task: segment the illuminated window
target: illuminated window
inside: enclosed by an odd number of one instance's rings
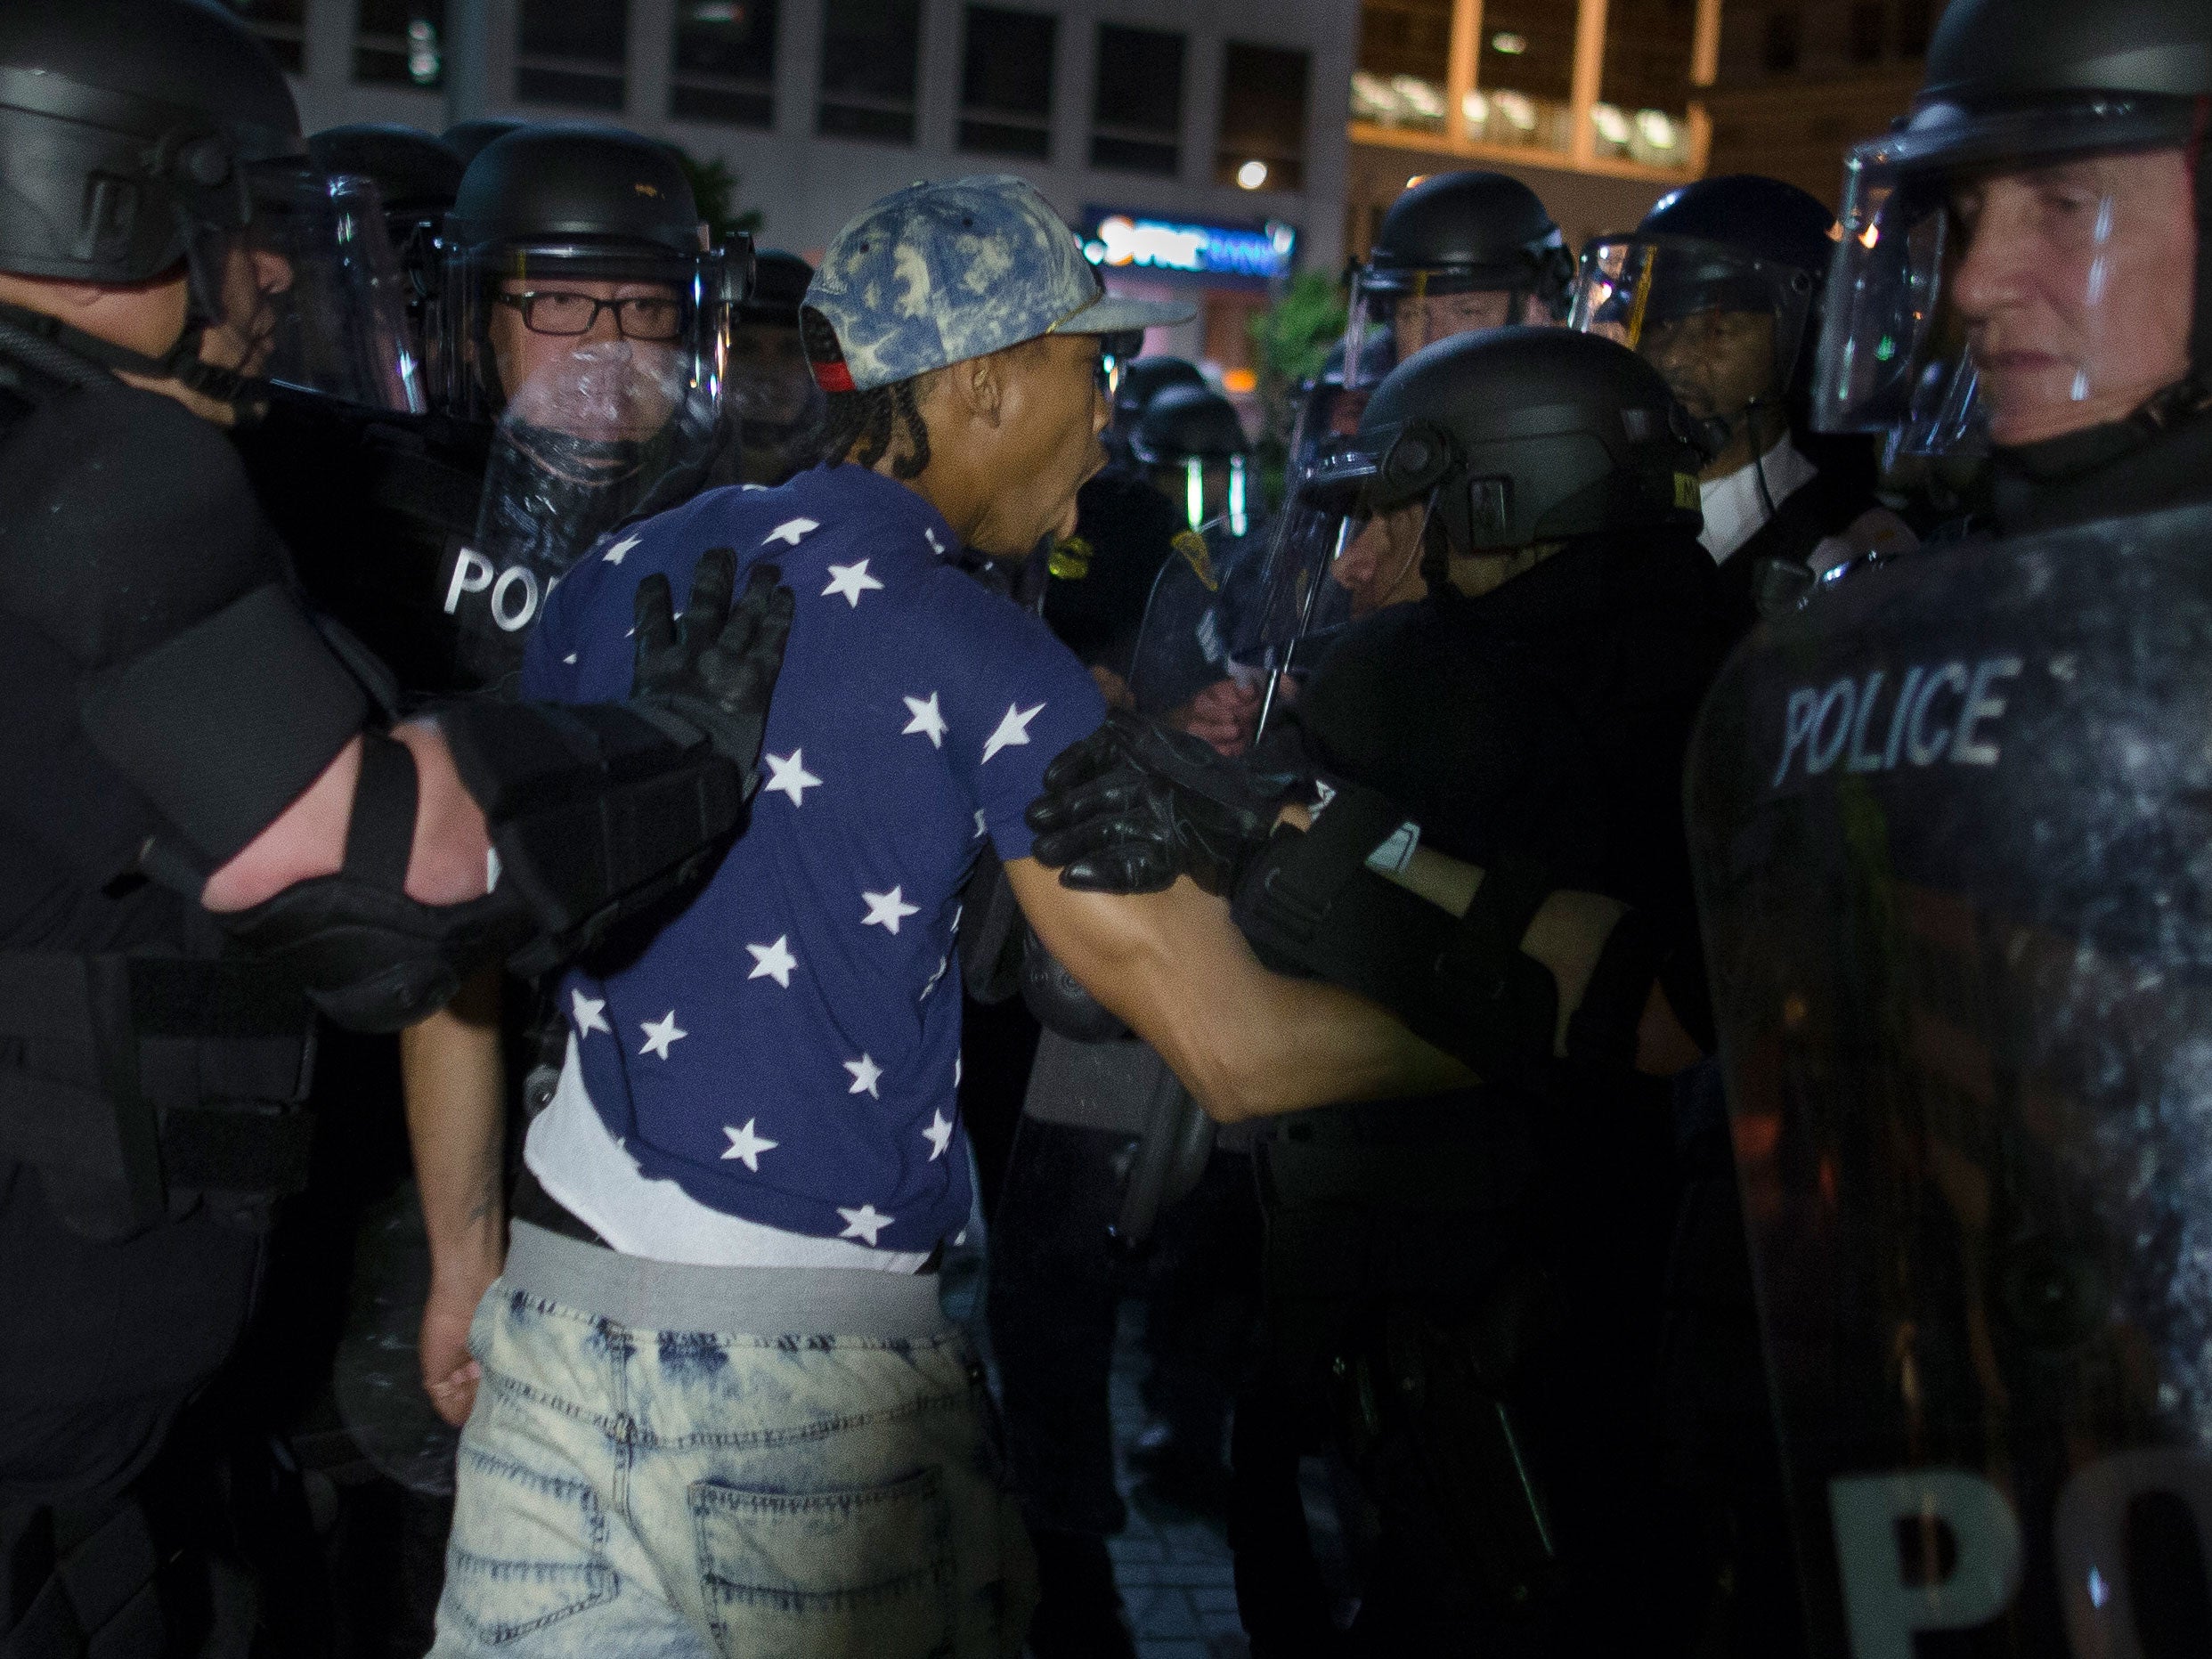
[[[1093,167],[1173,177],[1179,169],[1185,38],[1182,34],[1103,24],[1098,29],[1090,157]]]
[[[1049,15],[972,4],[967,8],[958,143],[963,150],[1042,159],[1048,158],[1056,20]]]
[[[518,0],[517,51],[514,94],[519,101],[614,111],[623,108],[628,17],[627,0]]]
[[[826,0],[824,17],[820,100],[816,129],[822,134],[911,144],[915,137],[920,17],[919,0]]]
[[[1214,169],[1216,183],[1241,184],[1243,188],[1296,191],[1302,187],[1310,55],[1304,51],[1231,41],[1225,45],[1220,103],[1221,118]]]
[[[768,128],[773,126],[777,17],[777,0],[678,0],[670,110],[676,118],[738,126]]]
[[[443,85],[446,15],[445,0],[360,0],[353,70],[355,82],[403,85],[435,89]]]

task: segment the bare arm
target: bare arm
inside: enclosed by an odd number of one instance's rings
[[[1476,1080],[1465,1066],[1416,1037],[1379,1008],[1337,987],[1272,973],[1262,966],[1231,920],[1228,906],[1183,877],[1164,893],[1112,896],[1069,890],[1037,860],[1022,858],[1005,866],[1015,897],[1045,944],[1093,996],[1157,1049],[1210,1117],[1226,1122],[1353,1100],[1422,1094],[1464,1086]]]
[[[506,1238],[503,1208],[503,1066],[500,1041],[500,976],[495,969],[472,979],[448,1007],[401,1034],[401,1054],[408,1127],[432,1260],[432,1285],[421,1330],[420,1357],[424,1384],[440,1414],[457,1424],[466,1419],[478,1373],[465,1347],[468,1324],[484,1293],[503,1268]]]
[[[361,740],[347,743],[320,777],[252,842],[209,877],[200,897],[206,908],[219,913],[247,909],[298,882],[335,874],[342,865],[361,759]],[[415,837],[405,880],[407,895],[426,905],[451,905],[482,897],[487,890],[489,837],[482,810],[463,787],[443,736],[434,724],[410,721],[390,734],[409,748],[415,760],[419,785]]]

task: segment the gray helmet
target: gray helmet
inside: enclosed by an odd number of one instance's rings
[[[1367,508],[1385,512],[1427,497],[1457,550],[1496,550],[1609,533],[1670,527],[1695,533],[1701,525],[1697,474],[1704,460],[1690,419],[1657,371],[1634,352],[1602,337],[1541,327],[1516,327],[1457,337],[1415,355],[1378,386],[1361,418],[1357,454],[1322,468],[1313,488],[1358,486]]]

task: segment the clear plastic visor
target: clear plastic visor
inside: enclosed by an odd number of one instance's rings
[[[1842,222],[1814,382],[1814,424],[1820,431],[1885,433],[1891,454],[1970,453],[1988,444],[2025,445],[2120,418],[2186,372],[2195,226],[2180,137],[2123,105],[2115,116],[2016,113],[1973,118],[1862,146],[1849,158]],[[2099,148],[2129,142],[2157,148]]]
[[[1417,351],[1456,336],[1523,321],[1527,309],[1528,284],[1452,268],[1411,268],[1376,272],[1362,269],[1354,274],[1345,343],[1346,386],[1371,387]]]
[[[1814,279],[1802,270],[1752,257],[1706,241],[1672,238],[1627,238],[1594,241],[1584,252],[1568,325],[1629,346],[1657,368],[1691,414],[1701,419],[1735,419],[1753,405],[1779,402],[1788,389],[1810,312]]]
[[[438,407],[466,419],[493,419],[520,400],[573,402],[570,387],[581,375],[588,378],[595,436],[640,442],[684,409],[695,419],[719,417],[729,378],[731,313],[724,253],[718,248],[691,255],[584,243],[528,245],[448,249],[433,312],[436,354],[433,380]],[[546,378],[551,391],[531,389]]]
[[[378,410],[419,413],[427,407],[420,357],[407,323],[406,287],[391,245],[377,187],[365,177],[322,175],[293,161],[261,163],[247,170],[250,217],[241,229],[202,225],[188,250],[195,312],[204,324],[199,355],[210,364]]]
[[[1203,696],[1216,707],[1241,702],[1248,707],[1263,688],[1265,656],[1256,650],[1256,611],[1269,548],[1259,537],[1232,533],[1225,520],[1216,520],[1201,531],[1180,533],[1154,583],[1132,655],[1127,685],[1137,711],[1186,730],[1196,701]]]

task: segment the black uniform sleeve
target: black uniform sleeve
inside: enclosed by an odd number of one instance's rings
[[[224,435],[166,398],[116,385],[69,391],[40,404],[0,438],[0,632],[17,648],[1,671],[24,695],[11,695],[0,755],[28,811],[44,818],[92,819],[114,827],[71,859],[104,880],[123,833],[142,837],[167,828],[211,869],[232,857],[308,785],[368,719],[371,703],[293,597],[285,557],[257,508],[240,464]]]

